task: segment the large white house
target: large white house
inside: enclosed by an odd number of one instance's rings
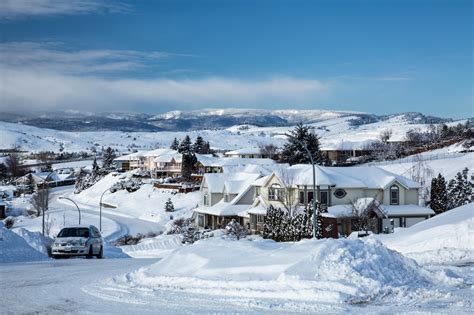
[[[418,206],[418,196],[419,184],[404,177],[386,171],[376,167],[328,167],[316,166],[316,189],[317,199],[320,204],[325,216],[337,219],[338,231],[340,235],[348,235],[353,231],[354,211],[355,205],[359,205],[366,201],[366,209],[359,209],[375,220],[373,231],[377,233],[397,227],[407,227],[430,217],[434,213],[431,209]],[[313,178],[311,165],[296,165],[289,167],[284,165],[275,168],[269,175],[260,173],[256,176],[245,175],[248,180],[239,182],[239,199],[227,198],[228,206],[219,202],[224,199],[226,181],[231,181],[238,175],[224,174],[220,177],[205,177],[201,187],[202,205],[196,210],[198,227],[217,228],[230,218],[236,216],[240,222],[250,227],[253,232],[259,232],[263,230],[263,224],[267,209],[271,205],[282,208],[300,210],[309,205],[313,198]],[[198,215],[211,214],[215,217],[211,219],[222,224],[209,224],[205,216]],[[248,200],[253,191],[252,202]],[[240,206],[231,211],[231,206]],[[222,210],[225,205],[227,210]]]

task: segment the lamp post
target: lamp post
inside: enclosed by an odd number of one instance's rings
[[[47,205],[47,200],[46,200],[48,197],[46,193],[45,192],[45,186],[48,179],[55,171],[51,171],[46,177],[43,182],[43,187],[42,196],[43,194],[42,203],[43,213],[42,220],[42,234],[45,235],[45,213]]]
[[[317,224],[317,217],[319,214],[319,205],[317,210],[315,205],[319,204],[318,199],[318,197],[316,191],[316,179],[315,164],[311,153],[307,147],[306,143],[299,141],[303,146],[307,153],[310,159],[312,165],[313,185],[312,189],[313,191],[313,197],[312,201],[313,211],[313,238],[317,238],[318,227]]]
[[[61,196],[57,198],[59,199],[63,199],[71,201],[76,207],[78,211],[79,215],[79,224],[81,224],[81,214],[80,209],[76,202],[71,199],[66,197]]]
[[[110,191],[110,188],[106,189],[101,195],[100,200],[100,205],[99,203],[100,209],[100,216],[99,231],[103,231],[101,230],[102,222],[102,201],[103,197],[106,192]]]

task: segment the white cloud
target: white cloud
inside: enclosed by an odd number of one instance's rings
[[[205,77],[190,79],[171,79],[162,77],[150,79],[140,79],[130,76],[139,68],[174,55],[163,52],[147,52],[111,50],[94,50],[72,51],[63,49],[61,44],[24,43],[0,43],[0,110],[84,109],[89,110],[116,110],[133,109],[137,106],[149,108],[149,111],[158,111],[164,107],[185,108],[206,106],[239,106],[305,104],[314,103],[329,87],[317,80],[296,78],[284,76],[255,80],[247,80],[219,77]]]
[[[110,12],[124,12],[129,10],[128,7],[122,4],[112,3],[101,0],[2,0],[0,3],[0,19],[14,19],[35,16],[68,15],[74,15],[95,12],[101,12],[105,11]]]

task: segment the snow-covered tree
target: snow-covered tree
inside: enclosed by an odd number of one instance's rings
[[[196,139],[194,143],[192,148],[195,153],[201,154],[202,150],[203,152],[203,148],[205,144],[205,143],[204,139],[199,135]]]
[[[282,241],[283,237],[284,225],[284,212],[279,208],[277,208],[272,205],[270,205],[267,211],[264,221],[263,238],[272,239],[276,241]]]
[[[226,225],[225,230],[225,234],[231,238],[234,239],[239,240],[240,238],[244,238],[248,233],[247,229],[241,225],[234,219],[233,219]]]
[[[178,150],[179,144],[178,140],[176,139],[178,138],[174,138],[174,139],[171,145],[170,144],[170,149],[174,150]]]
[[[106,169],[113,167],[113,160],[114,160],[116,156],[112,148],[108,146],[103,155],[102,167]]]
[[[473,195],[472,191],[473,187],[473,183],[469,177],[469,169],[465,168],[462,172],[458,172],[455,177],[455,178],[450,181],[448,185],[448,209],[452,209],[469,203],[473,201]]]
[[[179,153],[184,153],[193,152],[192,147],[191,140],[189,136],[190,135],[186,135],[184,139],[183,139],[179,145],[178,150]]]
[[[311,160],[305,148],[307,148],[316,164],[324,164],[326,160],[320,149],[319,137],[315,133],[311,132],[311,128],[309,126],[305,126],[300,122],[294,129],[287,134],[287,141],[284,145],[281,155],[281,160],[292,165],[295,164],[307,164],[311,162]]]
[[[165,211],[168,212],[172,212],[176,209],[174,209],[173,201],[172,203],[171,198],[167,198],[169,199],[165,202]]]
[[[35,185],[32,174],[30,173],[26,175],[25,190],[24,192],[27,194],[33,194],[35,191]]]
[[[0,163],[0,180],[2,180],[8,177],[7,170],[7,168],[5,164],[4,163]]]
[[[430,208],[437,214],[443,213],[447,210],[448,204],[448,199],[446,182],[444,177],[440,173],[438,176],[433,178],[431,182],[431,189]]]
[[[94,158],[92,165],[92,176],[94,177],[98,176],[100,172],[100,168],[99,167],[95,157]]]

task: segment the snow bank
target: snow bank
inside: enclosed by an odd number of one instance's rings
[[[182,246],[181,236],[177,235],[169,235],[163,234],[153,238],[149,238],[143,239],[138,245],[121,246],[122,251],[126,254],[134,258],[159,258],[164,257],[169,254],[176,249]]]
[[[49,253],[51,246],[53,242],[53,239],[43,236],[42,233],[38,232],[32,232],[28,230],[23,228],[18,228],[20,229],[13,229],[13,233],[14,232],[25,240],[31,247],[47,256],[49,255]]]
[[[125,282],[129,286],[145,290],[159,289],[208,295],[260,299],[287,299],[299,301],[344,302],[357,303],[375,300],[393,292],[401,292],[429,287],[436,281],[450,281],[444,274],[438,275],[436,279],[410,259],[394,251],[388,249],[380,242],[374,239],[356,240],[307,240],[296,243],[277,243],[272,241],[259,239],[235,241],[219,238],[211,238],[177,249],[162,260],[155,264],[114,280],[119,283]]]
[[[405,229],[398,229],[395,233],[387,235],[377,235],[371,236],[380,240],[388,247],[400,252],[422,264],[457,264],[470,263],[474,262],[474,203],[473,203],[456,208]]]
[[[42,253],[36,250],[28,244],[26,240],[12,231],[3,227],[3,223],[0,226],[0,263],[24,262],[29,261],[47,260],[49,258]]]

